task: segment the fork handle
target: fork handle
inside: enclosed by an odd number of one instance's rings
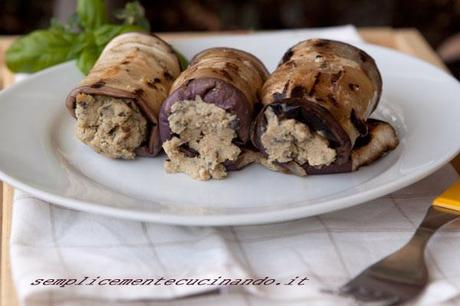
[[[427,276],[427,271],[424,258],[425,248],[429,240],[439,228],[459,217],[460,213],[433,206],[431,206],[425,216],[423,220],[408,243],[399,250],[385,258],[372,269],[375,276],[384,275],[384,279],[392,279],[403,283],[410,279],[412,283],[418,284],[422,284],[426,283]]]
[[[411,257],[415,261],[423,260],[425,248],[430,239],[439,228],[459,217],[460,217],[460,213],[435,206],[431,206],[428,210],[424,218],[412,237],[408,243],[401,249],[402,253],[412,253],[412,256],[408,256],[404,258],[409,261]]]
[[[408,244],[414,243],[415,244],[420,244],[420,247],[424,248],[430,239],[436,231],[444,225],[450,222],[459,217],[460,217],[460,213],[455,211],[441,208],[435,206],[431,206],[427,212],[424,218],[419,226],[416,231],[414,235]]]

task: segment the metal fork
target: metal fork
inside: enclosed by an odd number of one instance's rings
[[[425,217],[408,243],[399,250],[372,265],[339,289],[338,293],[342,295],[350,295],[360,302],[364,305],[374,305],[391,306],[400,304],[410,300],[419,295],[425,287],[428,281],[428,271],[425,262],[425,248],[429,240],[436,231],[441,227],[459,217],[460,217],[460,212],[455,211],[434,206],[431,206],[428,211]]]

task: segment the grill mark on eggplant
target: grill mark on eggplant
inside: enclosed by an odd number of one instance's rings
[[[358,118],[354,109],[352,109],[350,116],[350,120],[353,125],[356,129],[362,136],[366,135],[368,131],[366,123],[362,120]]]
[[[144,94],[144,90],[142,88],[138,88],[134,90],[133,93],[134,95],[139,96],[143,95]]]
[[[334,85],[338,84],[337,83],[343,75],[345,71],[341,70],[340,71],[331,75],[331,83]]]
[[[306,88],[302,86],[298,85],[291,90],[291,97],[296,98],[300,98],[304,96],[306,91]]]
[[[172,81],[174,79],[172,75],[167,71],[166,70],[163,74],[166,79]]]
[[[99,81],[95,83],[90,86],[92,88],[97,88],[95,89],[105,86],[106,83],[104,81],[100,80]]]
[[[229,69],[234,70],[236,72],[240,71],[239,70],[239,66],[235,64],[230,62],[226,62],[225,67]]]
[[[370,59],[369,55],[367,55],[364,51],[360,50],[358,52],[360,59],[363,63],[368,61]]]
[[[233,78],[232,77],[228,72],[229,71],[223,70],[221,70],[220,73],[231,82],[233,82]]]
[[[291,60],[290,60],[285,63],[283,65],[290,68],[294,68],[298,66],[297,65],[295,61]]]
[[[355,142],[354,150],[355,149],[368,145],[372,139],[371,135],[369,134],[366,135],[361,137],[360,138],[359,136]]]
[[[155,88],[157,83],[161,83],[161,80],[158,78],[154,78],[152,81],[152,79],[147,81],[146,84],[151,88]]]
[[[288,49],[285,53],[282,58],[281,64],[283,64],[290,60],[290,59],[293,55],[294,53],[291,47],[290,49]]]
[[[327,96],[329,100],[333,105],[337,107],[338,105],[338,103],[335,97],[332,93],[328,94]]]
[[[323,47],[327,46],[329,44],[328,41],[324,40],[320,40],[318,41],[313,45],[320,48]]]
[[[339,82],[342,77],[343,77],[344,73],[344,71],[343,70],[339,70],[338,72],[331,75],[330,78],[331,85],[332,89],[332,93],[330,94],[336,93],[338,93],[337,92],[339,88]],[[333,101],[337,102],[335,98],[333,99],[330,100]]]
[[[285,97],[287,93],[289,87],[290,81],[289,79],[285,84],[283,88],[282,95]]]
[[[148,87],[152,88],[156,88],[156,84],[154,82],[150,81],[149,81],[146,83]]]
[[[319,84],[321,75],[321,72],[317,72],[316,76],[315,74],[315,79],[312,86],[309,91],[308,94],[309,96],[313,96],[315,93],[315,89],[316,91],[315,87]]]

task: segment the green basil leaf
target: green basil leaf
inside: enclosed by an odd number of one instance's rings
[[[83,32],[79,33],[78,38],[78,42],[81,46],[81,50],[85,49],[86,47],[91,46],[95,44],[93,32],[87,31],[85,32]]]
[[[107,11],[104,0],[78,0],[77,7],[77,12],[80,22],[81,26],[86,30],[92,30],[96,29],[104,24],[108,23],[108,18]]]
[[[144,31],[141,27],[133,25],[121,25],[107,24],[100,27],[93,32],[96,45],[104,47],[107,43],[115,37],[123,33],[130,32],[142,32]]]
[[[80,51],[81,46],[78,42],[78,34],[72,33],[68,33],[59,28],[55,28],[48,30],[41,30],[35,31],[17,40],[10,46],[6,52],[6,64],[11,71],[18,72],[35,72],[43,69],[69,60],[75,58]]]
[[[82,72],[86,75],[87,75],[99,57],[100,51],[95,45],[93,45],[85,48],[79,56],[77,60],[77,66],[80,70]]]

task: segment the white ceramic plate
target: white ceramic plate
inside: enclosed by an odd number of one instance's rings
[[[225,180],[202,182],[193,180],[183,174],[169,175],[163,171],[163,157],[152,159],[141,158],[134,161],[116,161],[99,156],[73,136],[74,121],[64,107],[65,95],[83,78],[72,63],[67,63],[39,73],[11,87],[0,94],[0,178],[14,186],[50,202],[74,209],[138,220],[187,225],[226,225],[267,223],[304,217],[344,208],[370,200],[406,186],[433,172],[451,159],[460,149],[460,87],[457,81],[442,71],[424,62],[384,48],[362,44],[358,45],[376,59],[384,79],[384,94],[375,116],[392,122],[400,135],[401,143],[398,149],[376,163],[354,173],[322,176],[299,177],[274,173],[256,165],[232,174]],[[270,70],[274,68],[284,51],[300,39],[294,35],[279,35],[275,38],[269,34],[255,37],[223,37],[178,41],[173,45],[189,57],[203,49],[214,46],[231,46],[252,52],[261,58]]]

